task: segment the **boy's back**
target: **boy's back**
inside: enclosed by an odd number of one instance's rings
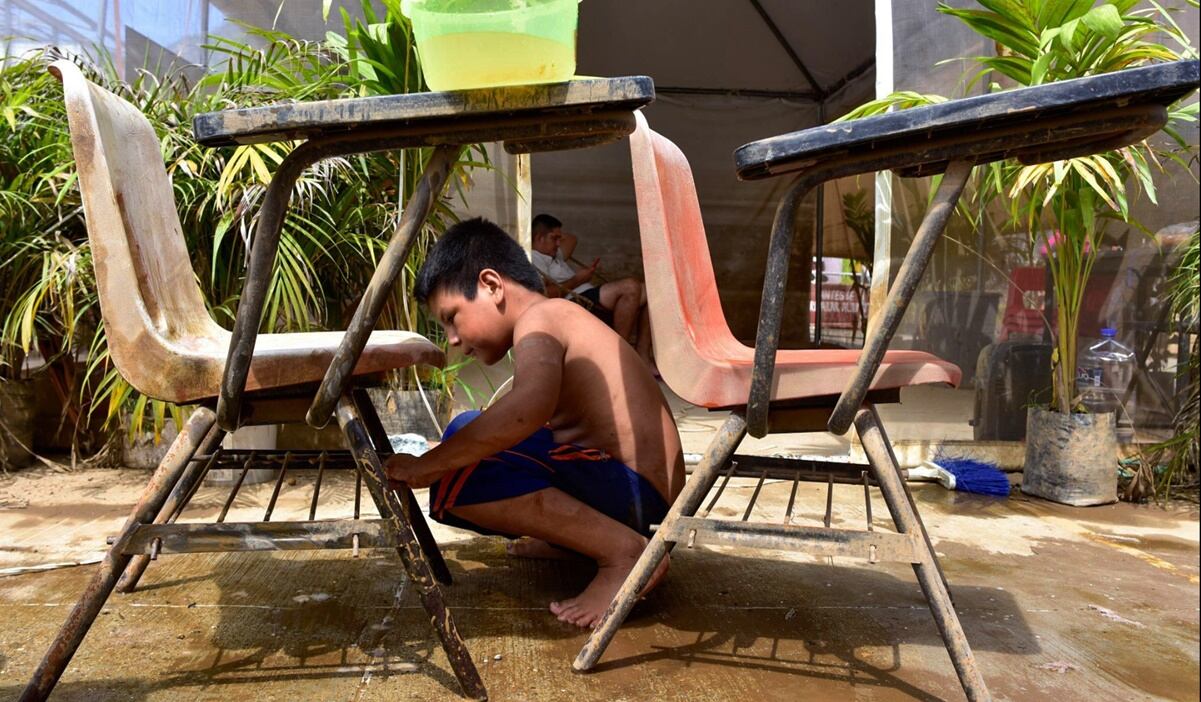
[[[549,426],[557,443],[569,443],[602,450],[631,468],[651,482],[669,504],[682,489],[684,478],[683,458],[677,429],[669,407],[650,370],[631,346],[606,325],[581,307],[562,299],[547,299],[529,307],[518,321],[514,336],[514,365],[524,365],[522,353],[539,353],[533,344],[522,345],[523,340],[540,335],[550,336],[562,349],[562,367],[557,400]],[[525,379],[514,377],[514,389]]]

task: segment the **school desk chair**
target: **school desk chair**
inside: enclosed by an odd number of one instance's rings
[[[955,610],[936,556],[874,405],[899,401],[900,388],[921,384],[957,385],[961,371],[928,353],[887,349],[974,165],[1014,157],[1025,163],[1039,163],[1099,152],[1135,143],[1159,130],[1167,120],[1167,107],[1198,87],[1198,63],[1195,59],[971,98],[777,136],[743,146],[734,153],[738,175],[745,179],[797,174],[797,179],[779,203],[771,237],[755,348],[733,338],[722,312],[689,162],[673,143],[650,129],[641,114],[630,145],[653,340],[659,356],[673,361],[659,366],[667,386],[688,403],[731,412],[615,598],[575,660],[576,670],[592,670],[666,553],[676,544],[733,545],[912,564],[967,698],[991,699]],[[817,349],[777,350],[794,221],[799,199],[825,180],[888,169],[909,177],[944,174],[862,350]],[[873,529],[864,473],[867,530],[830,528],[830,492],[823,527],[751,522],[749,507],[740,521],[694,516],[721,473],[736,474],[735,450],[746,433],[815,431],[846,432],[853,423],[897,531]],[[773,459],[756,477],[791,475],[794,479],[817,470],[849,479],[845,465]]]
[[[439,582],[450,584],[450,574],[411,491],[388,489],[380,458],[392,452],[387,436],[364,387],[385,372],[418,364],[442,366],[444,353],[421,335],[403,331],[372,331],[353,371],[354,391],[337,406],[337,416],[352,456],[356,479],[355,518],[316,520],[320,466],[307,521],[268,521],[287,467],[278,473],[274,494],[262,522],[232,523],[224,519],[252,462],[247,458],[215,524],[175,523],[208,472],[221,459],[224,430],[216,424],[215,409],[231,336],[209,316],[193,271],[155,131],[137,107],[88,81],[75,63],[59,60],[50,68],[63,82],[72,147],[76,158],[99,300],[112,361],[125,380],[146,396],[174,403],[197,406],[162,459],[132,512],[39,665],[21,699],[46,699],[115,586],[132,591],[152,555],[172,553],[395,547],[466,694],[479,700],[487,697],[479,675],[445,605]],[[258,334],[249,368],[242,410],[242,425],[301,422],[344,334],[338,332]],[[364,483],[382,519],[360,519],[358,496]]]

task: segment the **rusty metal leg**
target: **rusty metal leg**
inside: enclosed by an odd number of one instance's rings
[[[930,607],[967,698],[973,702],[991,699],[940,573],[936,555],[926,540],[926,548],[915,548],[919,562],[913,565],[917,578]],[[924,532],[913,506],[906,496],[904,483],[900,471],[893,462],[881,427],[870,409],[861,409],[855,417],[855,425],[863,446],[888,507],[899,532],[905,534]]]
[[[886,448],[890,464],[894,470],[900,471],[900,466],[877,409],[873,403],[864,408],[872,413],[872,418]],[[934,548],[912,495],[911,491],[907,482],[902,479],[901,484],[906,498],[913,512],[919,532],[931,553],[934,553]],[[936,558],[934,562],[944,586],[954,603],[954,595],[940,563]]]
[[[795,218],[800,201],[820,179],[816,177],[802,177],[792,186],[779,203],[774,217],[764,282],[747,411],[748,431],[752,436],[761,438],[767,434],[770,397],[783,314],[784,299],[791,257]]]
[[[79,601],[73,609],[20,697],[21,702],[43,701],[50,693],[102,607],[131,558],[122,552],[135,527],[149,522],[160,510],[169,492],[178,482],[190,459],[215,422],[215,414],[207,408],[199,408],[191,415],[156,470],[126,522],[121,533],[98,567]]]
[[[840,435],[848,430],[856,413],[861,407],[890,342],[898,327],[968,179],[975,164],[967,161],[952,161],[948,166],[925,217],[915,235],[895,280],[890,288],[878,323],[870,326],[855,372],[848,381],[828,421],[827,429],[832,433]]]
[[[323,450],[319,457],[318,472],[314,484],[309,513],[309,521],[314,521],[316,518],[316,512],[318,504],[320,492],[328,456]]]
[[[428,161],[413,194],[405,206],[399,222],[344,335],[307,413],[306,422],[319,429],[327,423],[331,412],[346,390],[353,370],[384,306],[391,297],[393,286],[408,258],[409,252],[429,213],[436,203],[461,149],[460,145],[444,145],[436,147]]]
[[[209,462],[227,432],[214,424],[199,445],[193,455],[189,456],[187,465],[153,520],[153,524],[166,524],[184,505],[182,501],[192,493],[191,487],[200,480],[207,471],[206,461],[194,460],[199,456],[210,456]],[[126,594],[134,591],[151,559],[148,554],[135,554],[130,560],[115,587],[117,592]]]
[[[292,454],[289,450],[285,455],[270,497],[262,519],[263,522],[269,522],[271,518],[283,485],[288,467],[291,459]],[[356,492],[356,503],[355,518],[358,519],[358,496]]]
[[[682,517],[690,517],[695,514],[705,496],[747,432],[746,418],[741,414],[734,411],[724,423],[707,449],[704,457],[687,482],[620,589],[573,663],[573,668],[579,672],[592,669],[623,622],[669,549],[669,544],[665,535],[672,524]]]
[[[243,462],[242,468],[228,495],[216,520],[217,523],[223,523],[227,515],[229,510],[233,504],[240,489],[256,456],[256,450],[251,450],[247,455]]]
[[[737,468],[738,464],[736,460],[730,460],[729,467],[722,477],[722,482],[708,503],[700,513],[701,518],[707,517],[721,497],[729,482]]]
[[[271,270],[274,263],[284,220],[294,183],[306,168],[323,157],[330,155],[320,142],[310,140],[291,151],[280,164],[265,193],[260,207],[255,235],[251,243],[246,275],[232,332],[217,405],[218,424],[228,431],[234,431],[240,424],[241,401],[271,280]]]
[[[381,462],[373,447],[362,419],[350,395],[344,395],[337,404],[336,416],[356,461],[356,467],[362,474],[373,499],[387,507],[386,519],[397,540],[399,554],[406,574],[417,591],[464,694],[472,699],[487,700],[487,693],[474,663],[455,626],[450,611],[445,604],[441,588],[434,578],[417,539],[412,531],[408,504],[402,501],[396,492],[387,489],[387,480]]]
[[[421,506],[410,488],[404,486],[396,490],[409,506],[410,523],[435,576],[440,583],[450,586],[453,582],[453,578],[439,548],[425,519]],[[357,387],[353,392],[354,400],[378,455],[390,455],[392,451],[390,441],[366,390]],[[382,517],[387,518],[387,504],[377,502],[376,506]]]

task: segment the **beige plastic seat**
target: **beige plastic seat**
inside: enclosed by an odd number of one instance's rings
[[[261,522],[224,522],[243,480],[235,483],[215,524],[175,524],[208,471],[220,459],[225,431],[216,424],[216,404],[231,335],[210,318],[191,265],[155,132],[140,111],[116,95],[89,82],[74,63],[59,60],[50,69],[62,80],[103,318],[112,360],[123,377],[142,393],[161,400],[198,405],[181,430],[20,697],[22,701],[46,699],[113,589],[132,591],[151,557],[159,553],[272,550],[395,547],[409,582],[417,592],[466,696],[486,700],[485,688],[445,606],[440,584],[450,584],[450,574],[410,489],[388,487],[380,456],[392,453],[388,437],[365,390],[353,387],[338,399],[337,416],[351,455],[341,462],[359,473],[353,518],[317,520],[316,513],[325,453],[317,473],[307,521],[269,521],[274,496]],[[337,332],[258,335],[242,405],[242,424],[304,421],[304,412],[343,335]],[[357,378],[416,364],[442,365],[445,354],[419,334],[400,331],[373,332],[352,375]],[[360,519],[358,489],[365,484],[381,518]],[[286,456],[275,483],[277,496],[289,461]],[[243,479],[255,454],[242,463]]]
[[[124,378],[139,391],[154,398],[177,403],[192,403],[217,397],[231,334],[210,318],[192,268],[157,138],[149,122],[134,105],[89,82],[74,64],[59,61],[55,66],[62,78],[94,264],[102,314],[112,360]],[[342,336],[340,332],[259,334],[246,386],[247,393],[320,382]],[[404,331],[374,331],[355,369],[355,375],[366,375],[417,364],[440,365],[445,361],[440,349],[420,335]]]

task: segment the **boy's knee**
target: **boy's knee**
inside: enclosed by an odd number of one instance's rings
[[[636,279],[630,278],[625,278],[612,283],[615,287],[615,292],[619,295],[625,297],[633,297],[637,298],[641,293],[641,285]]]
[[[442,441],[446,441],[455,433],[468,423],[473,420],[482,413],[478,410],[467,410],[454,417],[444,430],[442,437]]]

